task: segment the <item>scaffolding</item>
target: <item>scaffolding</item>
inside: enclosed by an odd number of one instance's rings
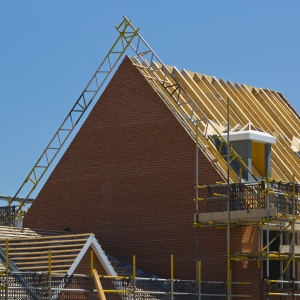
[[[49,251],[48,258],[48,272],[21,272],[17,270],[11,271],[11,264],[8,253],[8,242],[5,253],[6,265],[5,271],[0,276],[0,295],[1,299],[10,300],[16,299],[37,300],[51,299],[70,300],[84,299],[89,300],[105,300],[124,299],[128,300],[145,299],[153,300],[157,299],[162,300],[188,299],[197,300],[210,300],[223,299],[226,295],[226,282],[201,280],[201,268],[199,268],[199,276],[197,280],[182,280],[174,278],[174,268],[173,255],[171,255],[170,264],[170,279],[164,279],[155,277],[151,278],[140,277],[136,276],[137,271],[136,266],[136,258],[134,254],[133,259],[132,276],[116,276],[98,275],[97,271],[94,267],[94,255],[92,250],[90,256],[90,274],[72,274],[58,273],[52,270],[52,260],[51,251]],[[242,295],[236,295],[236,297],[242,297]]]
[[[232,262],[251,261],[257,261],[260,268],[261,266],[261,279],[265,286],[261,299],[269,299],[274,296],[285,297],[292,299],[300,296],[296,291],[300,282],[296,277],[296,262],[300,261],[299,240],[297,238],[300,227],[300,184],[294,181],[288,182],[277,181],[271,178],[263,178],[260,182],[246,183],[220,183],[196,187],[196,195],[200,194],[201,197],[197,197],[196,213],[194,220],[195,228],[213,226],[217,228],[226,228],[230,230],[237,227],[256,226],[259,228],[259,233],[258,248],[256,252],[248,252],[230,253],[231,245],[230,235],[227,235],[227,243],[228,247],[227,260],[227,277],[228,299],[232,299],[231,280],[232,276],[231,265]],[[270,264],[274,261],[279,261],[279,268],[278,272],[280,275],[278,279],[272,279],[270,275]],[[198,208],[199,202],[205,203],[205,212],[200,213]],[[271,251],[270,246],[276,242],[279,246],[277,251]],[[289,244],[284,246],[283,241],[284,237]],[[292,278],[289,278],[289,272]]]
[[[226,286],[225,282],[207,281],[201,283],[201,289],[195,280],[179,280],[173,279],[172,283],[169,279],[156,279],[137,277],[123,277],[119,276],[115,277],[102,275],[97,275],[105,298],[99,296],[95,278],[90,275],[77,274],[67,277],[63,274],[57,274],[50,276],[46,273],[11,273],[7,280],[5,276],[0,276],[0,283],[2,287],[0,291],[0,295],[1,299],[28,299],[32,300],[39,299],[64,299],[73,300],[84,299],[88,300],[107,299],[147,299],[152,300],[159,299],[163,300],[180,299],[199,299],[206,300],[223,299],[226,294]],[[30,283],[29,287],[22,287],[19,283],[21,279]],[[200,295],[198,290],[202,290]]]

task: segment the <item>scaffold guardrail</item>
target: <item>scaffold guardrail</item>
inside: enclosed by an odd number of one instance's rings
[[[199,290],[199,282],[192,280],[149,278],[136,277],[133,281],[133,277],[109,276],[104,276],[100,275],[99,277],[105,296],[107,300],[123,299],[164,300],[178,299],[203,300],[217,300],[226,299],[226,282],[203,280],[200,283],[201,287]],[[93,277],[89,275],[75,274],[68,276],[64,274],[57,274],[53,273],[49,278],[49,273],[11,272],[7,278],[5,275],[0,275],[0,298],[3,299],[27,299],[28,294],[37,299],[54,299],[55,296],[61,299],[75,300],[80,299],[94,300],[98,299],[97,292]],[[250,298],[250,295],[231,295],[237,298]],[[20,286],[21,281],[29,282],[28,286]]]
[[[267,194],[269,196],[270,206],[271,207],[277,208],[278,213],[287,214],[293,214],[293,197],[295,197],[295,214],[299,216],[300,210],[300,184],[295,184],[295,195],[293,192],[293,184],[290,182],[282,182],[271,179],[265,179],[260,182],[244,183],[220,184],[215,184],[197,187],[201,189],[199,201],[203,201],[207,202],[207,212],[212,212],[227,211],[227,203],[229,197],[230,205],[230,211],[240,210],[261,209],[265,209],[266,207]],[[269,183],[268,191],[267,188],[267,184]]]

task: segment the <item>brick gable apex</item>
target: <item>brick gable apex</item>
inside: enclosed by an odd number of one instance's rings
[[[29,227],[59,230],[69,227],[74,233],[94,232],[105,251],[122,260],[130,260],[133,254],[137,255],[140,266],[145,272],[151,271],[162,277],[169,277],[169,255],[173,253],[178,264],[176,277],[189,278],[194,267],[195,231],[193,227],[195,171],[195,144],[175,117],[148,82],[126,56],[116,72],[75,137],[55,168],[26,215],[24,221],[24,226]],[[199,150],[200,184],[208,184],[222,179],[207,157]]]

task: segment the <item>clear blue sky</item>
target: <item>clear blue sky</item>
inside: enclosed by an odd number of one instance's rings
[[[210,75],[237,82],[281,91],[300,113],[299,93],[300,85],[299,71],[300,67],[300,1],[256,0],[249,1],[233,0],[186,1],[172,0],[159,1],[111,0],[62,0],[43,1],[37,0],[0,1],[0,29],[1,37],[0,78],[1,116],[0,195],[14,195],[21,184],[52,137],[117,37],[117,33],[113,26],[120,24],[123,14],[132,20],[133,25],[140,28],[140,32],[164,63]],[[43,183],[41,183],[33,196],[37,194]]]

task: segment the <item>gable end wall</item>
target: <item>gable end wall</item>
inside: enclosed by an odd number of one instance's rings
[[[118,69],[83,125],[52,173],[25,217],[24,227],[62,230],[69,226],[74,233],[93,232],[104,250],[120,260],[131,263],[134,253],[137,258],[137,267],[144,272],[148,271],[164,278],[170,278],[170,255],[174,254],[175,271],[174,278],[194,279],[196,274],[195,265],[195,230],[193,223],[195,186],[195,145],[193,141],[146,80],[131,63],[130,59],[126,57]],[[224,231],[211,228],[199,230],[199,246],[203,269],[202,277],[208,280],[226,280],[226,269],[224,259],[226,251],[226,235]],[[203,153],[199,150],[199,184],[209,184],[223,179]]]

